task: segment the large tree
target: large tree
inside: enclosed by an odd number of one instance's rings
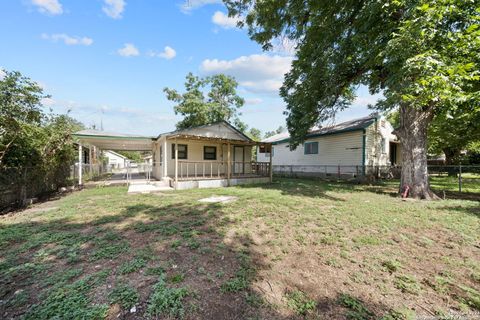
[[[436,115],[429,127],[428,131],[429,139],[428,144],[430,153],[435,154],[445,153],[446,165],[458,164],[461,159],[461,153],[474,143],[480,141],[480,105],[461,104],[454,110],[449,110],[445,113],[440,113]]]
[[[6,164],[4,160],[8,152],[13,146],[16,141],[27,135],[28,127],[40,125],[42,119],[41,102],[43,98],[47,97],[43,92],[42,88],[35,82],[15,71],[4,71],[0,70],[2,73],[0,80],[0,168]]]
[[[167,95],[167,99],[176,103],[174,107],[175,114],[181,114],[184,118],[176,124],[177,128],[181,129],[208,124],[225,120],[233,123],[236,127],[242,131],[246,131],[247,127],[239,118],[240,113],[237,111],[244,105],[244,99],[239,96],[236,91],[238,84],[234,78],[226,75],[220,74],[204,78],[200,78],[190,73],[186,76],[185,89],[185,93],[180,93],[174,89],[165,88],[164,91]]]
[[[479,88],[479,56],[480,48],[479,7],[478,0],[287,0],[277,1],[237,0],[224,0],[231,16],[243,16],[251,37],[268,50],[279,37],[287,37],[297,43],[296,56],[281,88],[281,94],[287,103],[287,124],[291,135],[293,148],[302,142],[310,127],[333,116],[337,111],[347,108],[354,98],[354,92],[358,85],[367,85],[372,94],[382,92],[385,98],[377,103],[377,108],[385,110],[400,108],[400,124],[396,132],[401,142],[403,160],[401,186],[409,185],[411,197],[429,199],[435,197],[430,189],[427,171],[427,127],[437,113],[463,103],[474,105],[480,101]]]

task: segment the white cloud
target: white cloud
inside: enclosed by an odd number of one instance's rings
[[[216,11],[212,17],[212,22],[217,25],[225,29],[237,28],[237,23],[242,20],[238,17],[230,17],[224,13],[220,11]]]
[[[134,45],[130,43],[126,43],[123,48],[122,48],[118,50],[117,51],[118,54],[124,57],[138,56],[140,53],[139,51]]]
[[[3,80],[6,75],[6,73],[3,69],[3,68],[0,67],[0,80]]]
[[[288,56],[282,56],[276,55],[272,56],[264,54],[256,54],[248,56],[242,56],[236,59],[230,60],[207,59],[202,62],[200,69],[204,74],[211,74],[224,73],[235,77],[241,86],[250,92],[263,93],[277,93],[283,82],[284,74],[290,70],[292,57]]]
[[[383,95],[382,94],[378,94],[374,95],[367,94],[365,95],[358,95],[352,104],[362,106],[375,105],[377,101],[383,97]]]
[[[170,46],[166,46],[163,52],[159,52],[151,51],[147,54],[151,57],[158,57],[163,58],[168,60],[173,59],[176,55],[176,51],[172,48]]]
[[[59,15],[63,13],[63,9],[61,3],[60,4],[58,0],[32,0],[32,4],[36,6],[39,12],[52,15]]]
[[[43,106],[50,107],[57,105],[57,103],[54,99],[50,98],[42,98],[41,102]]]
[[[189,13],[194,10],[206,5],[213,4],[217,4],[222,3],[222,0],[183,0],[184,2],[180,7],[182,12],[185,13]]]
[[[126,3],[124,0],[104,0],[104,4],[105,4],[102,8],[103,12],[108,16],[114,19],[121,19],[122,17],[122,13],[123,13],[125,9]]]
[[[245,99],[245,104],[248,105],[257,105],[263,102],[264,101],[260,98],[253,98],[249,99]]]
[[[89,46],[93,43],[93,39],[86,37],[73,37],[66,34],[52,34],[50,35],[45,33],[41,35],[42,39],[49,40],[53,42],[57,42],[60,41],[64,42],[67,45],[80,45]]]

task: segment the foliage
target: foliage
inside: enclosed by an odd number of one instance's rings
[[[158,282],[153,286],[153,292],[149,300],[148,305],[148,313],[152,316],[157,317],[163,315],[167,315],[175,317],[183,316],[184,312],[183,300],[188,294],[188,290],[185,288],[170,288],[166,286],[165,277],[164,275],[160,275]]]
[[[275,130],[273,131],[267,131],[264,136],[266,138],[268,138],[277,134],[279,134],[284,132],[288,129],[284,128],[286,127],[280,126]]]
[[[82,319],[103,319],[108,309],[107,305],[92,304],[92,300],[89,294],[92,289],[100,283],[104,282],[108,273],[102,271],[85,277],[73,283],[53,289],[41,303],[32,307],[25,317],[25,319],[51,319],[55,318]]]
[[[414,277],[407,275],[400,275],[395,277],[394,284],[395,287],[403,292],[404,292],[412,294],[418,294],[421,290],[421,288],[417,281]]]
[[[287,294],[286,299],[287,297],[287,305],[293,310],[297,313],[301,315],[305,315],[314,310],[315,310],[317,303],[313,300],[309,298],[305,294],[304,292],[296,290],[291,292]]]
[[[368,308],[364,306],[363,302],[356,298],[348,294],[341,294],[339,297],[339,302],[345,307],[349,309],[349,311],[347,314],[347,319],[364,320],[368,319],[372,319],[374,315]]]
[[[254,128],[250,128],[246,133],[246,135],[250,138],[255,141],[261,141],[262,135],[261,131],[258,129]]]
[[[108,297],[111,304],[117,303],[121,305],[125,309],[129,309],[137,303],[139,299],[139,295],[136,289],[131,287],[126,284],[122,283],[118,283],[113,290],[109,293]]]
[[[461,158],[461,151],[466,150],[470,144],[480,141],[480,108],[466,103],[458,105],[455,109],[444,112],[438,113],[429,127],[429,152],[432,154],[438,154],[445,153],[447,164],[455,164],[460,162]]]
[[[75,161],[76,155],[72,133],[81,129],[84,125],[67,115],[57,115],[44,112],[41,104],[42,100],[47,97],[36,83],[17,72],[7,72],[0,82],[0,169],[7,167],[13,167],[22,172],[17,174],[14,181],[8,181],[13,189],[18,184],[24,185],[28,181],[29,194],[36,196],[45,192],[51,192],[59,187],[67,185],[70,172],[70,166]],[[31,166],[35,169],[28,170]]]
[[[24,136],[29,128],[39,126],[43,115],[41,109],[41,99],[48,97],[43,94],[43,89],[35,82],[17,72],[4,71],[4,75],[0,79],[0,167],[4,165],[4,159],[9,149],[13,149],[13,145],[20,137]]]
[[[119,150],[121,151],[115,151],[118,153],[126,157],[128,158],[126,159],[132,160],[137,163],[141,163],[143,162],[143,158],[141,152],[135,151],[123,151]]]
[[[268,50],[279,37],[285,37],[296,44],[296,51],[291,70],[286,74],[280,93],[287,104],[287,125],[291,136],[290,145],[293,149],[303,142],[310,128],[334,116],[337,112],[350,106],[354,99],[356,88],[360,85],[367,85],[371,94],[383,93],[384,98],[377,102],[376,109],[385,110],[400,109],[400,125],[395,132],[401,141],[404,160],[402,171],[402,184],[411,185],[411,196],[422,198],[432,198],[426,173],[426,151],[427,126],[435,116],[449,113],[459,116],[455,111],[461,106],[465,105],[472,109],[480,109],[480,26],[478,0],[397,0],[335,1],[325,0],[313,1],[291,0],[280,1],[224,0],[231,16],[243,16],[251,38]]]
[[[126,262],[120,266],[119,270],[120,274],[127,274],[138,271],[146,266],[146,262],[144,259],[140,258],[136,258],[134,259]]]
[[[174,108],[175,114],[179,114],[184,117],[181,121],[177,123],[177,129],[182,129],[214,123],[224,120],[230,122],[241,131],[245,132],[247,127],[239,118],[238,109],[242,107],[244,103],[244,99],[239,96],[236,91],[238,84],[234,78],[223,74],[219,74],[204,78],[197,77],[190,73],[186,76],[185,88],[186,92],[182,94],[175,89],[163,88],[168,100],[175,102],[176,106]],[[209,90],[205,98],[205,90]]]

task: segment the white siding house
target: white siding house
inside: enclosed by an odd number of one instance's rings
[[[294,150],[289,149],[289,133],[282,133],[271,137],[262,141],[272,143],[272,157],[273,171],[277,173],[300,172],[307,173],[340,174],[340,172],[356,175],[364,172],[368,166],[383,166],[399,164],[399,154],[398,141],[393,133],[393,128],[389,122],[382,117],[370,116],[327,127],[313,129],[309,133],[304,143],[300,145]],[[270,155],[269,150],[259,148],[257,154],[257,161],[266,161]]]
[[[79,142],[79,158],[81,155],[83,146],[95,146],[101,149],[107,150],[151,151],[152,155],[151,165],[147,166],[147,180],[156,179],[158,184],[167,185],[179,189],[215,187],[254,183],[263,183],[271,181],[272,175],[270,158],[263,162],[252,161],[252,152],[256,146],[271,147],[271,143],[258,142],[254,141],[227,122],[222,121],[215,123],[161,134],[156,137],[148,137],[91,130],[84,130],[74,133]],[[79,173],[79,185],[83,182]]]
[[[107,151],[103,151],[103,156],[107,158],[108,162],[108,166],[114,169],[122,169],[126,166],[128,161],[127,157],[124,156],[118,153],[111,150],[105,150]]]

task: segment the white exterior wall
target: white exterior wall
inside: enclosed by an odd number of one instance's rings
[[[126,164],[126,158],[118,155],[109,151],[104,151],[103,154],[108,160],[108,165],[113,167],[116,168],[124,168]]]
[[[179,159],[178,176],[182,176],[186,177],[187,171],[190,176],[194,174],[195,170],[195,164],[190,162],[196,162],[197,172],[198,175],[203,174],[204,170],[206,175],[215,174],[226,174],[227,152],[227,144],[213,141],[196,141],[177,139],[176,143],[188,145],[187,159]],[[175,159],[172,158],[172,146],[176,140],[167,140],[167,149],[163,150],[165,136],[157,140],[157,144],[155,148],[155,156],[156,160],[153,169],[153,174],[156,179],[160,180],[164,178],[163,167],[163,160],[166,159],[167,169],[167,176],[171,178],[175,177]],[[217,155],[215,160],[204,160],[204,146],[211,146],[216,147]],[[250,162],[252,146],[244,146],[244,162]],[[246,164],[243,168],[244,173],[251,173],[252,169],[250,165]],[[234,162],[234,145],[231,145],[231,161]],[[160,154],[160,145],[162,148],[162,154]]]
[[[366,130],[366,155],[365,164],[371,166],[385,166],[390,165],[390,141],[395,141],[396,137],[393,133],[393,128],[389,122],[382,119],[378,119],[375,123],[369,126]],[[385,146],[384,150],[382,150],[382,138],[385,139]],[[397,160],[399,157],[399,151],[397,154]]]
[[[362,153],[363,145],[363,134],[362,130],[328,135],[308,139],[307,142],[318,142],[318,154],[304,154],[304,145],[299,145],[296,150],[291,151],[288,147],[288,142],[273,145],[273,157],[272,159],[273,165],[361,165],[363,157]],[[261,162],[269,162],[269,154],[257,153],[257,159]]]
[[[152,176],[156,179],[161,181],[163,169],[162,168],[161,149],[163,145],[163,142],[164,138],[161,138],[156,141],[153,146],[152,162]]]

